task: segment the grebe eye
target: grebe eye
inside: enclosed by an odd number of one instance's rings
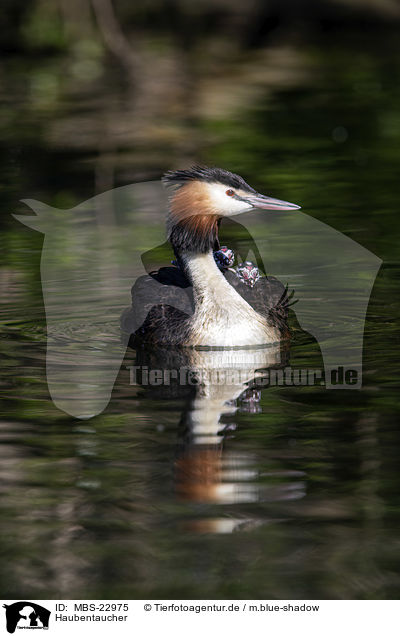
[[[226,195],[230,196],[234,196],[235,194],[235,193],[232,189],[228,189],[226,192]]]

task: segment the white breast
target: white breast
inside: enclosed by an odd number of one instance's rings
[[[279,330],[268,325],[265,319],[252,308],[235,290],[227,281],[216,265],[212,253],[204,254],[185,254],[183,258],[190,273],[194,289],[195,307],[191,332],[190,345],[226,347],[247,346],[273,343],[279,341]]]

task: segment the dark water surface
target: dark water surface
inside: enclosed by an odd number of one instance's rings
[[[155,178],[170,165],[168,142],[145,142],[115,156],[109,148],[104,158],[89,136],[71,150],[56,144],[57,122],[64,121],[67,140],[69,120],[75,135],[80,116],[99,117],[97,106],[87,97],[61,96],[55,109],[39,88],[57,81],[58,73],[50,64],[18,72],[18,60],[5,66],[3,93],[7,93],[3,127],[4,186],[1,195],[4,223],[1,237],[0,308],[2,418],[0,424],[1,597],[6,598],[325,598],[338,599],[397,598],[400,589],[398,515],[399,511],[398,330],[394,318],[399,315],[398,194],[400,131],[400,60],[394,39],[376,40],[367,50],[361,34],[339,51],[319,44],[302,57],[302,80],[273,90],[258,87],[251,106],[240,104],[233,115],[201,117],[193,124],[200,146],[192,153],[174,149],[174,166],[193,160],[220,165],[239,172],[261,191],[302,204],[304,211],[356,240],[384,261],[376,280],[368,310],[364,344],[364,381],[361,391],[327,390],[322,386],[265,388],[258,394],[199,394],[190,386],[167,390],[130,384],[128,365],[135,363],[135,351],[127,352],[106,411],[90,420],[76,420],[56,408],[49,397],[45,370],[46,326],[39,271],[42,235],[25,228],[7,214],[27,211],[19,199],[32,196],[57,207],[70,207],[112,186]],[[294,304],[291,319],[294,335],[290,352],[291,365],[297,368],[321,369],[321,353],[315,341],[297,325]],[[80,317],[81,328],[107,331],[104,307],[113,319],[117,314],[109,289],[89,313]],[[141,253],[157,244],[162,229],[157,219],[139,224]],[[130,235],[121,249],[122,266],[130,268]],[[129,296],[130,277],[119,280]],[[29,97],[24,91],[27,77],[33,86]],[[65,316],[65,338],[71,336]],[[207,446],[198,442],[205,435]]]

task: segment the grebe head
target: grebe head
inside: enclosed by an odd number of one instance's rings
[[[269,210],[297,210],[300,206],[284,201],[259,194],[240,176],[220,168],[200,166],[195,166],[186,170],[168,171],[161,181],[170,188],[169,207],[169,213],[167,221],[168,237],[177,253],[183,250],[205,252],[209,251],[217,238],[218,223],[221,218],[232,216],[258,208]]]

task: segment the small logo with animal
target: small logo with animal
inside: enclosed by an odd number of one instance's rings
[[[30,601],[20,601],[9,605],[5,604],[3,606],[6,611],[6,626],[8,633],[13,634],[16,629],[48,629],[50,616],[51,612],[47,609],[37,604]]]

